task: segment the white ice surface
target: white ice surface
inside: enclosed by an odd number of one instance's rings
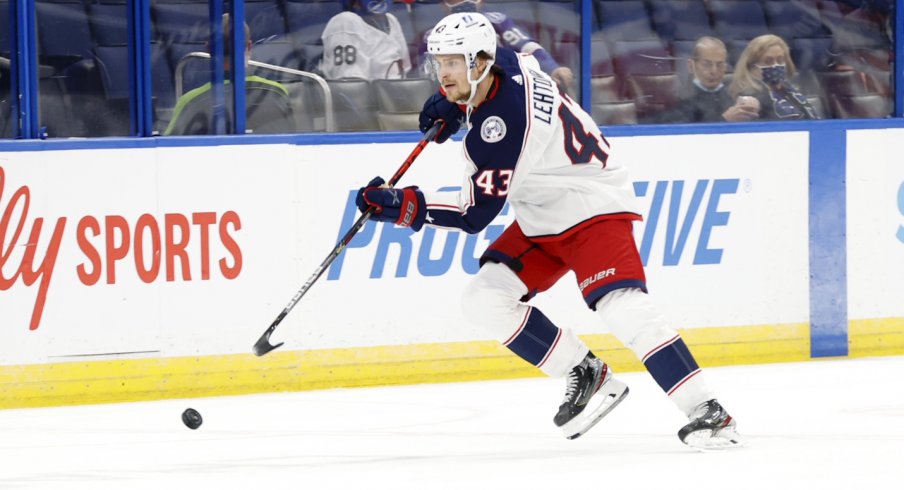
[[[675,434],[685,420],[646,373],[616,374],[632,388],[626,400],[588,434],[574,441],[565,440],[551,421],[564,390],[564,380],[541,378],[519,380],[358,389],[39,409],[0,411],[0,489],[282,489],[592,489],[723,490],[746,489],[903,489],[904,477],[904,356],[706,369],[706,375],[749,442],[745,448],[713,453],[698,453],[682,445]],[[180,414],[188,406],[201,411],[205,425],[193,432],[182,425]]]

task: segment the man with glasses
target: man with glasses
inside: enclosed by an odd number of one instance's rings
[[[688,61],[688,68],[692,78],[690,94],[684,98],[672,109],[663,114],[660,122],[699,122],[750,121],[758,118],[759,104],[754,97],[740,97],[736,100],[732,98],[724,81],[727,68],[727,51],[724,43],[719,39],[707,36],[698,39],[694,47],[692,56]]]

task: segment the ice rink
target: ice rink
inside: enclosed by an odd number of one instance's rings
[[[734,415],[749,445],[731,451],[700,453],[681,445],[675,434],[685,420],[646,373],[619,374],[632,391],[618,408],[585,436],[572,442],[563,438],[551,419],[564,392],[564,380],[540,378],[518,380],[356,389],[56,408],[0,411],[0,488],[5,489],[282,489],[661,489],[904,489],[904,356],[706,369],[705,373],[727,409]],[[193,406],[204,416],[204,425],[194,432],[181,423],[181,411]]]

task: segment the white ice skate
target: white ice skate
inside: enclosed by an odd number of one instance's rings
[[[554,419],[554,423],[561,428],[568,439],[575,439],[585,433],[597,423],[625,398],[629,391],[628,387],[623,383],[613,378],[610,370],[607,365],[589,353],[580,364],[574,367],[568,375],[568,382],[565,397]]]
[[[741,446],[745,443],[736,431],[736,422],[714,398],[697,406],[689,417],[690,422],[679,431],[678,435],[682,442],[689,446],[702,451],[723,449]]]

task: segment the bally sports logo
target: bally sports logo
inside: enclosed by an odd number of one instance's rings
[[[211,241],[218,240],[226,256],[217,258],[217,268],[224,279],[236,279],[242,270],[242,250],[232,234],[241,229],[241,219],[235,211],[219,212],[167,213],[161,218],[144,213],[133,223],[124,217],[116,215],[80,217],[75,227],[74,244],[84,259],[73,270],[79,281],[86,286],[93,286],[103,279],[106,284],[116,284],[117,263],[132,256],[132,265],[138,278],[145,283],[157,282],[163,276],[169,283],[179,278],[183,281],[192,281],[191,261],[200,266],[200,280],[209,280],[211,275]],[[0,292],[10,290],[20,281],[26,287],[38,286],[29,328],[35,331],[39,326],[61,248],[70,244],[64,240],[69,218],[60,216],[50,227],[42,216],[30,219],[31,191],[27,185],[20,186],[6,198],[7,182],[5,170],[0,168]]]

